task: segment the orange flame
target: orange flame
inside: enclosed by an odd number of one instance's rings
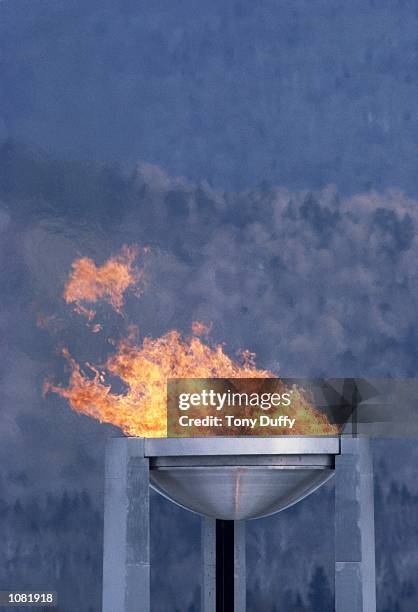
[[[84,371],[66,348],[63,353],[70,367],[70,376],[67,388],[46,382],[44,392],[51,391],[67,399],[74,410],[118,427],[129,436],[162,437],[167,435],[166,411],[167,407],[166,385],[169,378],[258,378],[275,377],[274,373],[256,368],[255,355],[248,351],[243,351],[239,360],[231,359],[224,351],[222,345],[211,345],[207,338],[210,328],[201,322],[193,322],[191,335],[185,337],[173,329],[158,339],[146,338],[139,344],[136,339],[136,328],[131,327],[128,336],[116,345],[116,351],[101,368],[86,363]],[[139,276],[132,266],[138,250],[125,247],[122,254],[111,258],[100,267],[87,257],[75,261],[64,294],[67,303],[75,303],[78,312],[84,313],[83,302],[95,303],[100,299],[107,301],[118,311],[123,305],[124,292],[138,281]],[[296,428],[291,432],[297,434],[320,433],[335,433],[335,428],[329,424],[326,418],[309,405],[308,401],[300,393],[294,413],[297,417]],[[125,391],[118,393],[114,391],[109,376],[118,378],[123,384]],[[266,431],[265,435],[277,435],[277,432]],[[99,331],[100,327],[94,326],[92,332]]]
[[[158,339],[145,338],[142,345],[136,345],[131,338],[122,341],[118,346],[117,352],[109,358],[102,370],[88,366],[93,373],[93,377],[88,376],[66,350],[64,354],[69,363],[71,371],[69,384],[66,389],[48,383],[45,388],[54,392],[67,399],[73,409],[108,423],[118,426],[125,434],[133,436],[165,436],[167,432],[166,425],[166,386],[168,378],[205,378],[228,377],[237,378],[274,376],[267,371],[259,370],[244,357],[242,363],[233,360],[225,354],[221,345],[210,346],[194,336],[183,338],[178,331],[170,331]],[[106,382],[107,374],[118,377],[128,389],[125,393],[113,393],[110,384]]]
[[[124,302],[124,293],[130,287],[137,286],[141,276],[141,272],[134,268],[134,262],[139,253],[139,248],[124,246],[120,254],[110,258],[101,266],[97,266],[92,259],[85,257],[75,260],[72,265],[72,270],[64,290],[64,298],[67,303],[74,303],[76,312],[86,315],[90,321],[96,315],[95,310],[86,307],[85,303],[93,304],[101,300],[108,302],[116,311],[120,312]]]

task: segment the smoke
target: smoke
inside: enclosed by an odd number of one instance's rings
[[[256,351],[258,365],[286,376],[413,376],[416,362],[417,310],[417,203],[398,191],[370,192],[344,198],[332,187],[318,193],[294,192],[264,185],[238,193],[226,193],[168,176],[161,168],[144,165],[132,176],[124,176],[111,169],[93,169],[86,175],[86,168],[43,160],[41,169],[46,177],[41,206],[36,199],[9,194],[0,215],[2,270],[3,375],[0,390],[5,399],[2,410],[2,438],[23,444],[21,421],[30,418],[49,423],[69,419],[67,405],[52,397],[41,398],[42,377],[55,376],[65,381],[64,363],[57,354],[57,340],[69,346],[70,352],[81,361],[103,362],[112,348],[101,333],[93,336],[62,298],[72,261],[80,257],[89,258],[93,272],[124,244],[151,245],[144,270],[145,292],[140,296],[127,294],[125,307],[131,320],[138,325],[142,336],[158,336],[175,327],[187,332],[195,319],[210,325],[212,339],[224,343],[227,354],[245,348]],[[122,331],[124,320],[110,305],[103,304],[100,314],[116,340]],[[114,193],[116,178],[119,192],[125,195],[117,216],[107,216],[109,192]],[[58,173],[63,187],[58,199],[47,192]],[[39,425],[39,440],[35,432],[25,444],[44,444],[45,431]],[[86,190],[101,196],[91,199],[88,209],[81,206]],[[35,320],[49,320],[49,324],[37,326]],[[64,443],[58,465],[66,457]],[[109,175],[116,177],[109,187]],[[16,462],[24,461],[25,451]]]
[[[276,188],[261,187],[238,194],[219,194],[201,186],[170,186],[164,176],[157,187],[154,174],[152,191],[140,171],[139,187],[147,192],[148,202],[129,212],[127,230],[141,214],[146,218],[148,209],[152,208],[151,234],[161,235],[159,246],[164,252],[154,263],[159,305],[158,310],[172,312],[174,319],[186,310],[190,317],[212,323],[213,333],[233,346],[247,346],[256,351],[262,367],[275,368],[285,375],[353,375],[406,376],[414,373],[412,336],[416,333],[415,321],[417,276],[413,265],[418,251],[415,230],[417,223],[416,203],[400,192],[366,193],[342,199],[333,187],[318,193],[295,193]],[[178,281],[162,287],[159,278],[169,275],[169,268],[181,268]]]
[[[398,191],[368,192],[343,198],[333,186],[321,192],[295,192],[263,184],[239,193],[225,192],[168,175],[160,168],[142,167],[129,176],[107,167],[87,167],[27,155],[21,167],[36,166],[36,173],[24,172],[0,194],[1,335],[0,396],[0,448],[2,494],[11,498],[67,489],[91,491],[100,507],[102,491],[102,465],[105,439],[119,431],[72,412],[65,401],[51,394],[43,399],[42,386],[45,377],[64,384],[69,380],[60,348],[65,345],[79,362],[103,363],[115,347],[107,340],[117,341],[126,330],[125,321],[111,303],[94,304],[98,319],[111,336],[90,332],[86,318],[78,316],[62,297],[73,260],[87,257],[99,268],[125,244],[150,245],[143,270],[146,289],[139,297],[128,290],[124,295],[127,319],[136,323],[142,336],[157,337],[174,328],[187,332],[196,319],[211,327],[212,341],[224,343],[224,351],[232,356],[243,347],[256,352],[258,366],[285,376],[336,376],[403,377],[416,375],[417,351],[417,202]],[[402,464],[416,464],[416,445],[403,443],[395,448],[400,458],[396,478],[405,482],[411,474]],[[253,537],[254,559],[263,554],[266,540],[255,529]],[[267,588],[271,575],[259,567],[253,578],[260,587]],[[155,500],[155,522],[166,520],[171,511]],[[189,569],[193,542],[186,542],[184,550],[184,567]],[[161,589],[162,598],[174,588],[168,577]],[[277,547],[285,536],[285,531],[278,534]],[[273,541],[275,529],[265,526]],[[154,567],[163,558],[159,548]],[[378,457],[382,457],[386,449],[379,446]],[[191,582],[190,598],[197,596]],[[32,177],[43,176],[42,185]],[[165,561],[175,563],[167,553]],[[186,526],[193,518],[184,517]]]

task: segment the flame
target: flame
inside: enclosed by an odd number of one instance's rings
[[[47,383],[44,391],[52,391],[67,399],[74,410],[98,419],[99,421],[114,424],[126,434],[132,436],[148,436],[161,437],[167,435],[166,420],[166,408],[167,404],[166,387],[168,378],[211,378],[224,377],[228,378],[267,377],[274,376],[270,372],[256,369],[254,364],[243,355],[241,362],[232,359],[226,355],[221,345],[211,346],[203,342],[197,336],[182,337],[178,331],[170,331],[158,339],[145,338],[139,346],[130,338],[124,340],[119,343],[116,353],[109,358],[102,369],[89,365],[87,367],[93,375],[89,377],[65,349],[64,354],[70,366],[70,378],[68,387],[64,388]],[[110,383],[105,383],[108,375],[118,377],[127,389],[125,393],[113,393]]]
[[[85,315],[89,320],[93,319],[96,313],[94,309],[86,307],[85,303],[94,304],[101,300],[108,302],[117,312],[121,311],[124,301],[124,292],[131,287],[137,287],[142,274],[139,270],[134,267],[134,262],[140,251],[137,247],[129,247],[125,245],[122,249],[121,253],[108,259],[102,266],[97,266],[93,260],[87,257],[79,258],[73,262],[72,269],[64,290],[64,298],[67,303],[74,304],[77,313]]]
[[[70,369],[69,384],[65,387],[46,382],[44,388],[45,392],[51,391],[66,399],[74,410],[118,427],[128,436],[163,437],[167,435],[167,378],[267,378],[276,377],[274,373],[257,368],[254,354],[249,351],[243,351],[238,359],[229,358],[221,344],[212,345],[208,338],[210,327],[198,321],[194,321],[190,335],[184,336],[178,331],[172,330],[158,338],[145,338],[139,343],[137,339],[137,329],[131,325],[126,338],[115,344],[115,351],[101,367],[87,363],[83,369],[66,348],[63,352]],[[121,254],[112,257],[99,268],[91,259],[82,258],[75,261],[64,291],[64,298],[67,303],[75,303],[77,312],[85,314],[84,302],[95,303],[102,298],[119,311],[123,307],[124,292],[141,278],[132,265],[139,250],[125,247]],[[325,416],[317,412],[300,392],[292,412],[297,418],[294,434],[335,433],[335,428],[329,424]],[[124,391],[116,392],[112,385],[111,379],[120,380]],[[90,327],[93,332],[98,332],[103,328],[99,325]],[[277,431],[265,431],[265,435],[277,435]],[[209,433],[202,430],[202,435]]]

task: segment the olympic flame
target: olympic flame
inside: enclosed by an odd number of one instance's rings
[[[128,436],[163,437],[167,434],[166,413],[167,406],[166,387],[168,378],[257,378],[276,377],[272,372],[257,368],[254,354],[248,351],[242,352],[239,358],[233,359],[226,354],[221,344],[211,344],[209,338],[210,327],[197,321],[192,324],[191,334],[183,335],[178,330],[172,330],[157,338],[145,338],[139,342],[136,328],[131,327],[126,337],[116,344],[115,351],[101,367],[90,364],[80,365],[70,354],[69,349],[64,349],[63,353],[69,365],[70,373],[68,385],[64,387],[49,382],[45,383],[45,391],[51,391],[66,399],[74,410],[118,427]],[[91,259],[83,258],[75,260],[64,290],[64,299],[75,306],[76,311],[91,318],[97,313],[90,306],[103,299],[120,313],[123,307],[125,291],[138,285],[144,274],[133,265],[140,249],[125,246],[120,254],[112,257],[101,266],[97,266]],[[291,433],[333,433],[334,429],[323,415],[319,413],[301,395],[294,408],[297,419],[295,428]],[[112,388],[109,377],[116,377],[123,383],[124,391],[116,393]]]

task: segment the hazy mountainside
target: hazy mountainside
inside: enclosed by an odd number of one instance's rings
[[[61,495],[36,496],[26,499],[13,501],[1,500],[0,511],[0,530],[2,544],[0,548],[0,583],[2,589],[49,589],[59,592],[59,610],[69,612],[97,612],[100,608],[101,592],[102,542],[102,526],[103,516],[102,509],[95,507],[89,494],[85,491],[71,493],[65,492]]]
[[[244,346],[256,351],[259,365],[289,376],[416,376],[417,351],[416,202],[401,193],[368,191],[346,199],[333,189],[317,192],[293,192],[264,183],[242,192],[226,192],[172,177],[158,166],[142,165],[128,175],[113,166],[60,161],[9,142],[0,147],[0,291],[0,330],[2,361],[0,365],[0,499],[0,585],[56,587],[60,591],[62,612],[99,612],[100,590],[103,462],[104,440],[118,431],[72,412],[63,400],[41,394],[45,377],[64,382],[66,375],[58,350],[65,344],[81,363],[103,360],[111,350],[104,334],[87,335],[86,326],[64,305],[61,292],[73,259],[84,254],[101,263],[124,244],[151,245],[146,267],[147,287],[141,298],[127,297],[126,311],[144,335],[157,336],[175,327],[187,333],[193,320],[211,322],[214,341],[223,342],[230,353]],[[323,490],[279,516],[248,525],[250,612],[274,612],[283,608],[325,612],[332,584],[332,487]],[[379,612],[412,612],[418,605],[414,584],[417,562],[416,486],[413,478],[418,448],[412,440],[376,444]],[[155,497],[152,517],[155,612],[180,612],[198,611],[199,526],[196,518]],[[121,322],[118,315],[104,308],[98,314],[116,339]],[[50,332],[37,325],[39,312],[54,322]]]
[[[335,376],[414,376],[418,359],[416,314],[418,296],[416,275],[418,203],[398,191],[366,192],[345,199],[335,190],[292,192],[266,183],[241,192],[225,192],[171,177],[157,166],[142,165],[126,176],[115,167],[58,161],[39,155],[34,155],[9,142],[0,149],[0,196],[4,204],[3,234],[17,243],[3,250],[11,269],[21,276],[26,291],[17,297],[27,309],[28,291],[40,309],[64,314],[61,291],[70,263],[80,252],[102,261],[111,249],[118,250],[124,242],[152,246],[147,271],[149,288],[137,302],[127,305],[135,320],[151,335],[171,327],[188,328],[192,318],[211,321],[216,340],[228,342],[233,349],[251,346],[265,367],[280,368],[282,376],[331,374]],[[15,299],[16,288],[6,276],[4,298]],[[304,364],[299,359],[303,350]]]
[[[102,0],[4,0],[0,4],[0,77],[2,84],[0,99],[0,138],[9,137],[77,159],[135,161],[139,158],[164,166],[172,174],[182,174],[194,180],[204,179],[239,189],[264,179],[294,188],[320,188],[335,182],[346,194],[372,187],[380,188],[398,186],[417,194],[418,182],[415,165],[418,124],[415,103],[418,87],[417,9],[415,0],[353,0],[350,4],[325,0],[277,3],[270,0],[223,2],[219,0],[210,3],[191,0],[154,2]]]

